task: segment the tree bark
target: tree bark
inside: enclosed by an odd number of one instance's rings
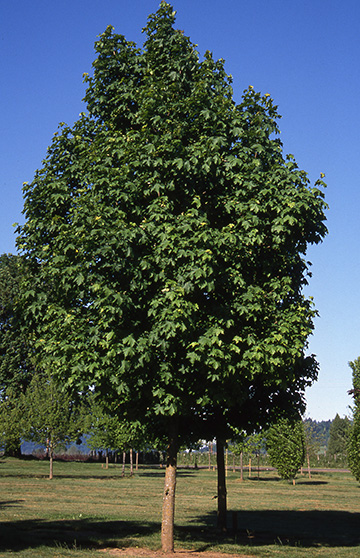
[[[50,461],[49,480],[53,479],[53,450],[50,448],[49,456],[50,460]]]
[[[163,500],[162,518],[161,539],[163,552],[170,553],[174,552],[174,526],[175,504],[176,475],[178,444],[178,438],[176,425],[174,423],[171,427],[169,434],[169,441],[167,450],[164,491]]]
[[[125,471],[126,459],[126,453],[127,452],[123,451],[123,455],[122,470],[122,477],[126,476],[125,475]]]
[[[216,439],[217,451],[217,469],[218,491],[218,496],[217,525],[222,531],[226,531],[227,525],[226,517],[227,515],[227,501],[226,484],[225,471],[224,448],[224,442],[218,438]]]
[[[129,451],[130,453],[130,476],[133,476],[133,450],[131,447]]]

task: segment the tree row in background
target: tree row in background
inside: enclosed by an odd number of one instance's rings
[[[139,423],[125,423],[113,409],[112,414],[101,405],[92,394],[80,395],[75,399],[49,374],[35,373],[24,393],[18,395],[10,388],[0,401],[0,448],[6,451],[11,441],[29,441],[44,447],[50,463],[49,478],[53,479],[53,461],[57,450],[63,450],[72,442],[79,442],[85,434],[87,448],[104,451],[106,456],[106,465],[108,465],[108,453],[113,450],[132,453],[132,448],[143,449],[146,445],[146,434]]]

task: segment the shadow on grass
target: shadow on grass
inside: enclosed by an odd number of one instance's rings
[[[258,477],[245,478],[245,482],[256,483],[265,483],[269,482],[273,483],[277,482],[278,483],[291,483],[291,481],[286,481],[278,476]],[[296,478],[296,485],[309,485],[314,486],[321,485],[325,485],[329,484],[329,481],[319,480],[320,481],[312,479]],[[240,479],[236,479],[239,481],[240,483]]]
[[[2,509],[10,507],[16,507],[22,505],[25,500],[11,500],[7,501],[0,501],[0,509]]]
[[[281,478],[278,476],[271,476],[263,477],[260,475],[259,477],[254,475],[251,477],[244,477],[244,480],[247,482],[272,482],[281,482]],[[240,481],[240,479],[236,479],[239,481]]]
[[[109,469],[99,468],[103,473],[94,474],[92,471],[87,475],[74,473],[74,474],[69,473],[57,472],[55,462],[54,469],[54,473],[53,482],[57,479],[70,479],[93,480],[121,480],[125,478],[145,477],[162,478],[165,476],[165,468],[159,468],[155,469],[134,471],[134,475],[130,475],[128,467],[123,477],[122,473],[122,466],[118,465],[110,465]],[[39,472],[23,473],[16,470],[14,472],[8,471],[1,474],[1,478],[24,478],[49,479],[49,473],[48,469],[41,469]],[[193,470],[186,469],[177,471],[177,477],[190,477],[197,473],[196,469]]]
[[[296,480],[296,485],[306,485],[313,486],[326,485],[330,483],[327,481],[318,481],[310,479],[308,480]]]
[[[228,533],[222,533],[215,528],[216,513],[194,518],[192,525],[177,526],[175,530],[175,541],[180,547],[189,542],[194,550],[202,551],[219,544],[251,546],[255,548],[267,545],[285,545],[309,548],[322,546],[335,547],[350,547],[360,545],[360,514],[337,511],[283,511],[264,510],[260,511],[236,511],[237,529],[231,528],[235,516],[234,512],[228,512]],[[31,520],[5,522],[0,524],[0,550],[16,552],[28,548],[36,548],[40,546],[56,547],[60,545],[94,549],[110,547],[148,546],[160,543],[160,524],[155,522],[117,521],[102,521],[94,519],[58,520],[57,521]],[[13,502],[4,502],[10,506]]]
[[[116,474],[112,473],[108,474],[106,473],[98,475],[92,475],[62,474],[63,473],[56,474],[56,471],[52,480],[50,481],[55,484],[57,480],[66,479],[89,480],[118,480],[120,481],[124,479],[134,478],[135,475],[131,476],[128,472],[124,477],[121,473]],[[42,471],[41,473],[23,474],[19,473],[13,474],[5,474],[0,476],[3,478],[19,478],[26,479],[24,478],[35,479],[49,479],[49,472],[43,473]]]
[[[294,546],[308,547],[327,546],[331,547],[360,545],[360,513],[355,513],[340,511],[299,511],[283,510],[279,511],[271,510],[252,511],[244,511],[228,512],[227,522],[228,532],[224,534],[222,542],[256,546],[279,544]],[[201,534],[204,540],[204,534],[211,532],[211,528],[216,522],[216,513],[211,514],[193,519],[197,524],[202,521],[207,529]],[[199,526],[189,528],[183,527],[185,540],[199,540]]]
[[[115,547],[119,546],[128,547],[139,543],[139,538],[143,542],[147,537],[151,538],[156,533],[161,532],[159,523],[123,521],[106,521],[79,519],[69,520],[50,521],[40,520],[26,520],[0,523],[0,551],[17,552],[25,549],[43,546],[53,547],[60,546],[97,549],[105,547]]]

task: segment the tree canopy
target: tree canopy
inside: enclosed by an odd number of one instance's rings
[[[31,323],[38,361],[43,367],[53,367],[71,385],[82,391],[90,385],[98,392],[121,402],[127,416],[149,421],[157,417],[171,438],[173,461],[182,427],[216,414],[216,424],[225,423],[252,399],[261,402],[262,421],[274,402],[297,392],[296,402],[301,407],[304,387],[316,378],[317,367],[314,357],[305,357],[307,339],[312,330],[315,308],[301,292],[309,274],[305,257],[308,244],[320,242],[326,233],[322,179],[312,188],[305,172],[299,170],[292,156],[284,157],[278,134],[278,111],[271,97],[246,88],[239,104],[234,101],[230,77],[226,74],[223,60],[215,61],[209,51],[201,58],[188,37],[174,28],[175,14],[169,3],[161,2],[159,10],[149,17],[142,50],[109,27],[97,40],[93,76],[85,75],[88,86],[85,99],[87,109],[72,126],[61,125],[48,150],[47,157],[31,184],[24,185],[25,224],[19,228],[18,248],[25,257],[32,279],[23,292],[24,316]],[[204,421],[209,430],[215,424]]]

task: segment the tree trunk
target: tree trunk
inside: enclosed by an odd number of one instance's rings
[[[168,553],[174,552],[174,526],[175,504],[176,476],[177,457],[178,447],[178,441],[177,428],[175,424],[173,424],[169,433],[169,441],[167,450],[165,478],[162,515],[162,524],[161,533],[162,551]]]
[[[49,454],[50,462],[49,479],[49,480],[53,479],[53,451],[51,447],[50,448]]]
[[[105,464],[105,468],[108,469],[109,467],[109,453],[107,449],[106,453]]]
[[[126,453],[127,452],[123,451],[123,455],[122,470],[122,477],[126,476],[125,475],[125,471],[126,457]]]
[[[311,479],[311,475],[310,460],[309,453],[307,450],[307,458],[308,474],[308,478]]]
[[[217,525],[222,531],[226,531],[227,523],[226,519],[227,513],[227,503],[226,484],[225,471],[224,448],[224,442],[218,438],[216,439],[217,451],[217,469],[218,491],[218,496]]]
[[[135,470],[138,471],[139,461],[139,451],[136,451],[136,461]]]
[[[133,451],[131,447],[130,450],[130,476],[133,476]]]
[[[243,481],[243,453],[241,450],[240,457],[240,480]]]

